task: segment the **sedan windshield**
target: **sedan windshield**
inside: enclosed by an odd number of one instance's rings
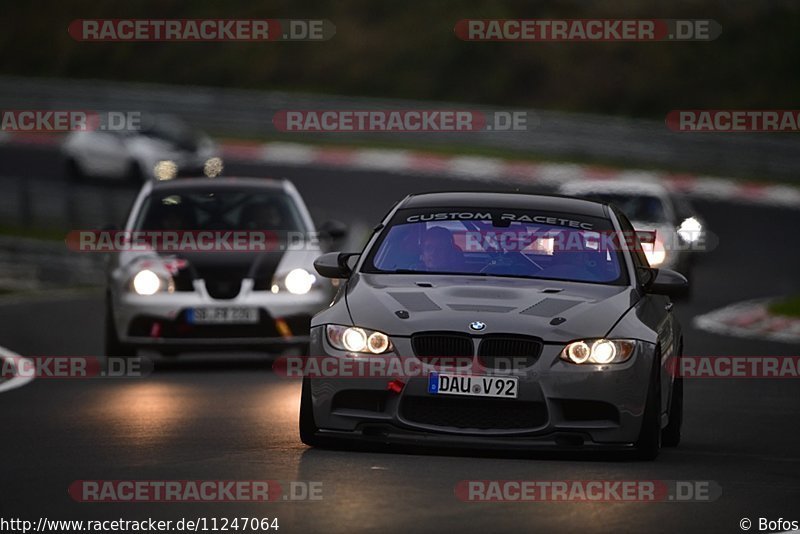
[[[527,216],[511,214],[498,224],[499,214],[492,215],[492,220],[435,220],[423,221],[426,215],[411,215],[405,210],[400,210],[389,228],[384,231],[378,244],[369,255],[362,271],[372,272],[412,274],[423,273],[523,277],[614,284],[627,283],[619,247],[609,247],[602,238],[612,235],[610,221],[591,217],[576,217],[572,215]],[[471,213],[461,212],[453,215],[463,216]]]
[[[155,191],[146,200],[135,226],[134,230],[244,230],[281,232],[300,231],[304,229],[303,223],[294,203],[289,196],[282,192],[229,188],[210,190],[187,190],[183,188],[170,191]]]

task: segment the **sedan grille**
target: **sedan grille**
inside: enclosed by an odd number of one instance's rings
[[[435,364],[444,357],[449,365],[466,365],[471,363],[474,355],[474,345],[471,337],[465,334],[449,332],[432,332],[413,335],[411,339],[413,349],[416,357],[427,363]]]
[[[241,288],[242,280],[246,275],[245,271],[240,269],[224,268],[204,268],[198,270],[199,277],[203,278],[207,292],[213,299],[224,299],[228,300],[237,297]]]
[[[494,369],[517,369],[531,366],[536,362],[541,353],[543,344],[539,338],[523,336],[487,336],[482,339],[478,349],[478,361],[484,367]]]

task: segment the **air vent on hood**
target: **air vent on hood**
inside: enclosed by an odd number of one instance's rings
[[[425,293],[419,292],[397,292],[395,293],[389,293],[389,295],[399,302],[405,308],[411,311],[436,311],[442,309],[432,301]]]
[[[490,305],[478,304],[452,304],[448,307],[455,311],[479,312],[498,313],[507,313],[514,310],[514,307]]]
[[[560,313],[578,304],[580,302],[570,300],[550,298],[544,298],[544,299],[522,311],[521,314],[543,317],[551,317]]]

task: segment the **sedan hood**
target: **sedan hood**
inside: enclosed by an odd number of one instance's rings
[[[347,303],[355,325],[382,331],[390,335],[406,336],[423,331],[455,331],[477,334],[468,328],[473,321],[481,321],[487,325],[479,334],[523,334],[541,337],[545,342],[566,342],[574,339],[605,336],[620,318],[638,299],[638,291],[627,286],[614,286],[560,281],[488,277],[373,274],[360,273],[353,276],[348,284]]]
[[[126,267],[136,266],[137,260],[159,258],[165,260],[179,259],[186,260],[188,272],[194,277],[207,279],[214,278],[223,278],[234,281],[249,278],[268,284],[272,282],[273,278],[282,276],[295,268],[304,268],[312,273],[314,258],[319,255],[319,251],[311,250],[280,250],[267,252],[125,252],[121,254],[119,264]]]

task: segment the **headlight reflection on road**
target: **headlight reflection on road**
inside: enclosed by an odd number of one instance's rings
[[[101,400],[101,404],[98,408],[113,437],[133,446],[151,446],[167,440],[185,425],[186,420],[200,415],[197,405],[192,402],[189,393],[185,387],[172,384],[145,382],[144,383],[126,384],[108,390],[108,397]]]

